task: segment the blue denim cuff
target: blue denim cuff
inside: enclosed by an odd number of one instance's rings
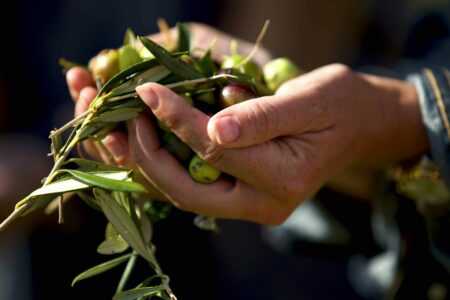
[[[422,119],[427,131],[431,149],[431,158],[438,169],[441,177],[448,189],[450,186],[450,128],[448,116],[450,116],[450,73],[445,69],[436,70],[424,69],[421,73],[408,76],[407,80],[415,85],[419,96]],[[447,239],[450,228],[450,210],[443,208],[441,216],[436,219],[428,220],[428,226],[431,250],[437,260],[441,262],[447,269],[450,273],[450,244]]]
[[[450,189],[450,128],[448,116],[450,116],[450,88],[449,84],[450,76],[447,70],[443,69],[439,70],[424,69],[422,73],[408,75],[407,80],[415,85],[418,93],[423,123],[426,129],[431,149],[431,158],[437,167],[444,182]]]

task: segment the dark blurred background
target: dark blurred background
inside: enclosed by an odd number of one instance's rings
[[[424,65],[438,64],[441,53],[438,46],[448,37],[448,8],[443,1],[372,0],[264,1],[249,0],[213,1],[200,0],[188,1],[175,0],[157,1],[96,1],[16,0],[9,4],[10,8],[2,10],[1,26],[2,40],[0,83],[0,216],[3,220],[12,210],[15,203],[40,185],[40,181],[49,171],[51,159],[46,157],[51,142],[46,138],[51,129],[67,122],[73,115],[73,107],[58,60],[62,57],[84,64],[94,55],[104,48],[120,46],[126,29],[130,26],[139,36],[157,32],[156,20],[162,16],[172,27],[177,21],[192,21],[205,23],[249,41],[255,40],[266,18],[272,21],[263,45],[276,56],[289,56],[305,71],[333,62],[341,62],[354,67],[399,77]],[[180,299],[374,299],[380,295],[359,293],[349,280],[348,261],[356,253],[363,257],[370,257],[381,251],[371,233],[371,210],[367,203],[325,189],[316,197],[325,199],[322,204],[342,221],[340,234],[345,242],[325,245],[300,238],[287,241],[274,238],[271,230],[254,224],[232,221],[219,221],[222,229],[220,235],[201,231],[192,225],[193,215],[176,211],[166,220],[155,226],[156,254],[165,272],[171,276],[173,289]],[[8,230],[0,234],[0,299],[110,299],[120,276],[120,271],[90,279],[71,288],[70,283],[78,273],[106,259],[94,251],[103,237],[106,219],[79,201],[67,203],[65,224],[57,225],[57,215],[46,216],[41,211],[21,219]],[[144,279],[147,270],[138,268]],[[434,59],[428,59],[429,53],[435,53]]]

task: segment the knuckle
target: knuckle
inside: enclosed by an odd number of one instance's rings
[[[179,114],[166,112],[160,112],[159,116],[156,117],[168,128],[172,130],[176,130],[182,126],[184,118]]]
[[[266,138],[270,138],[270,132],[271,132],[270,128],[278,128],[280,119],[278,111],[274,105],[274,104],[269,101],[264,101],[264,104],[257,101],[255,101],[255,106],[254,104],[252,112],[253,116],[250,119],[258,120],[258,122],[250,122],[250,124],[254,124],[257,135]]]
[[[210,143],[201,151],[198,154],[200,158],[201,158],[210,164],[214,166],[215,165],[222,161],[224,156],[224,151],[217,146],[211,143]]]
[[[329,68],[332,73],[338,78],[344,78],[349,76],[354,73],[353,72],[351,68],[344,64],[340,63],[336,63],[329,65]]]

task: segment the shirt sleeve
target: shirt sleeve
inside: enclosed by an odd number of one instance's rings
[[[450,73],[445,67],[438,70],[424,69],[420,73],[409,75],[407,79],[415,85],[418,93],[422,119],[426,129],[431,148],[431,157],[438,168],[445,183],[450,189],[450,122],[448,117],[450,114]]]
[[[424,69],[419,73],[408,75],[407,80],[415,85],[418,93],[422,119],[425,126],[431,147],[430,156],[439,171],[441,178],[449,190],[450,188],[450,123],[449,119],[450,113],[450,72],[445,68],[437,69]],[[425,217],[428,228],[431,250],[436,259],[446,267],[450,273],[450,208],[447,201],[447,205],[441,207],[434,213]]]

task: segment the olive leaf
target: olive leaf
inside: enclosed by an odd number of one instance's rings
[[[158,82],[168,76],[171,72],[164,66],[159,65],[152,68],[142,72],[130,80],[118,86],[112,90],[107,94],[109,102],[115,97],[128,94],[134,92],[136,87],[141,84],[147,82]]]
[[[186,24],[179,22],[176,25],[178,32],[178,51],[182,52],[185,51],[189,53],[190,51],[190,32]]]
[[[93,197],[89,194],[81,190],[82,191],[79,191],[75,192],[78,197],[90,207],[95,210],[97,211],[101,211],[101,210],[98,203],[94,197]]]
[[[120,172],[97,172],[93,173],[83,172],[75,170],[66,169],[62,170],[70,174],[75,178],[82,182],[90,185],[90,186],[102,188],[108,190],[120,191],[129,192],[147,192],[144,186],[138,183],[131,181],[130,172],[118,171]],[[110,178],[114,175],[114,179]],[[99,174],[104,175],[99,177]]]
[[[121,292],[124,288],[134,268],[136,263],[137,257],[136,255],[130,257],[123,273],[121,277],[117,287],[116,292],[117,293]]]
[[[100,96],[109,91],[113,88],[122,83],[134,75],[154,67],[160,65],[159,61],[155,59],[149,59],[138,63],[131,66],[118,73],[108,80],[103,86],[98,93],[99,97]]]
[[[161,285],[157,285],[159,286],[149,287],[145,287],[128,290],[118,293],[117,294],[113,296],[113,300],[134,300],[139,298],[142,297],[154,295],[160,292],[165,290],[165,286]]]
[[[100,254],[108,255],[121,253],[127,250],[129,246],[127,242],[119,235],[116,237],[105,240],[98,246],[97,251]]]
[[[127,261],[133,254],[131,253],[113,259],[93,267],[83,272],[77,276],[75,278],[72,282],[71,286],[73,287],[76,283],[80,281],[97,275],[105,272]]]
[[[213,76],[216,71],[216,68],[214,62],[211,57],[211,49],[208,49],[203,55],[197,62],[197,67],[201,73],[205,76],[210,77],[208,76]]]
[[[55,195],[42,195],[33,199],[33,200],[30,206],[28,207],[27,207],[25,211],[21,213],[21,216],[25,216],[30,213],[36,210],[46,206],[52,202],[55,198]],[[18,202],[17,207],[19,207],[19,203]]]
[[[67,173],[73,176],[69,177],[64,177],[56,181],[52,182],[37,189],[25,198],[16,204],[16,208],[20,207],[31,199],[41,196],[50,195],[54,198],[60,194],[81,190],[93,187],[98,187],[110,190],[118,190],[132,192],[145,192],[146,190],[143,186],[138,183],[130,181],[130,171],[118,171],[112,172],[108,171],[98,172],[83,172],[75,170],[66,169],[62,169],[57,172],[60,173]]]
[[[129,246],[128,244],[112,225],[109,221],[108,223],[105,230],[105,241],[104,241],[98,246],[97,251],[98,253],[106,255],[120,253],[126,250]]]
[[[156,260],[145,243],[139,230],[135,223],[131,220],[130,216],[124,208],[118,204],[116,200],[111,195],[105,191],[100,189],[94,189],[94,194],[99,203],[102,210],[107,218],[118,232],[136,252],[153,265],[158,266]]]
[[[131,28],[127,28],[127,29],[124,36],[123,45],[129,45],[135,48],[136,36]]]
[[[142,72],[162,64],[155,58],[151,59],[145,60],[129,67],[118,73],[106,82],[98,93],[99,98],[104,94],[108,92],[125,81],[130,79]],[[174,58],[187,54],[184,52],[177,53],[168,53]]]
[[[65,164],[69,164],[72,163],[76,164],[79,168],[80,171],[87,171],[85,172],[94,171],[124,171],[128,172],[132,170],[130,169],[129,169],[111,164],[106,164],[102,162],[98,161],[91,160],[78,158],[71,158],[66,161]]]
[[[108,122],[115,123],[125,121],[127,120],[136,118],[141,110],[143,109],[139,108],[134,108],[125,107],[121,108],[108,111],[100,115],[92,121],[93,123],[100,122]]]
[[[161,64],[167,67],[171,71],[175,74],[185,79],[197,79],[203,76],[197,72],[194,68],[185,62],[181,60],[174,58],[172,54],[168,51],[156,43],[149,39],[145,37],[139,37],[142,43],[155,57]]]

